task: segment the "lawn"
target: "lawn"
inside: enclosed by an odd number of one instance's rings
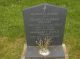
[[[24,43],[26,42],[25,39],[24,25],[23,18],[23,9],[29,7],[42,3],[46,2],[51,4],[66,8],[67,10],[67,15],[65,28],[64,37],[64,43],[66,44],[69,56],[70,59],[80,59],[80,0],[0,0],[0,59],[20,59],[21,57],[21,55]]]

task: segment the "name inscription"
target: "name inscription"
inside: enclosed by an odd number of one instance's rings
[[[28,16],[30,16],[29,20],[29,24],[31,24],[27,26],[30,28],[29,36],[30,34],[30,39],[36,39],[34,38],[38,39],[43,37],[47,37],[47,36],[51,38],[55,37],[59,37],[60,30],[58,28],[63,24],[59,21],[61,20],[57,17],[58,15],[58,13],[44,13],[46,14],[42,13],[32,13]]]

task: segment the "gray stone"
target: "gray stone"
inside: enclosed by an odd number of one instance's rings
[[[31,59],[32,58],[32,59],[37,59],[38,58],[38,59],[41,59],[42,57],[38,57],[36,58],[36,57],[33,57],[34,58],[30,57],[30,53],[29,52],[31,49],[30,49],[30,46],[29,49],[27,49],[27,45],[26,44],[24,44],[24,49],[23,49],[23,52],[21,56],[21,59]],[[61,53],[63,53],[62,55],[63,55],[63,57],[60,56],[60,57],[56,57],[56,58],[54,58],[54,59],[69,59],[67,50],[66,50],[66,47],[65,44],[62,44],[62,46],[63,48],[60,49],[64,50]],[[55,46],[53,47],[53,50],[57,50],[54,48]],[[47,57],[48,59],[50,59],[51,57]],[[35,46],[36,50],[38,49]],[[29,58],[28,55],[29,55]],[[45,58],[46,59],[45,57],[43,59]],[[27,52],[27,51],[29,51]],[[37,52],[38,53],[38,51]],[[33,53],[31,55],[33,54]],[[53,59],[53,57],[52,58]],[[32,47],[32,46],[31,47]],[[34,47],[33,47],[34,48]],[[29,50],[30,49],[30,50]],[[63,52],[64,52],[64,53]],[[35,55],[35,54],[34,54]],[[39,54],[38,54],[39,55]],[[63,55],[64,54],[64,55]],[[65,57],[65,58],[64,58]]]
[[[50,46],[57,45],[61,45],[63,41],[64,30],[65,26],[66,14],[66,9],[55,6],[48,4],[43,4],[29,8],[25,9],[24,12],[24,17],[25,29],[26,33],[27,45],[30,46],[36,46],[36,42],[34,41],[38,41],[36,40],[41,39],[48,36],[49,37],[51,38],[52,44],[51,42]]]
[[[38,47],[33,46],[29,46],[27,47],[27,51],[25,57],[25,59],[38,59],[36,58],[41,59],[45,59],[43,58],[50,59],[54,59],[52,58],[59,59],[64,59],[65,57],[64,51],[62,45],[59,45],[55,46],[49,46],[49,48],[50,54],[47,56],[46,57],[39,54],[39,52]]]
[[[43,58],[48,59],[65,59],[65,56],[64,51],[62,45],[63,40],[64,32],[66,17],[66,9],[59,7],[48,4],[40,4],[42,5],[33,6],[35,7],[28,8],[24,10],[24,22],[26,34],[27,44],[27,50],[25,51],[28,51],[24,53],[26,53],[25,55],[25,59],[45,59]],[[52,43],[49,45],[49,49],[50,53],[49,55],[45,57],[39,54],[38,51],[39,51],[37,47],[36,41],[39,39],[43,40],[42,39],[44,38],[47,37],[51,38]]]

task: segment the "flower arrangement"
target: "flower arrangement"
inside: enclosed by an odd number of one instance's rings
[[[48,54],[50,53],[48,47],[50,43],[50,41],[52,40],[47,37],[43,38],[45,39],[38,39],[40,40],[36,41],[36,45],[37,44],[39,48],[39,53],[44,56],[50,55]]]

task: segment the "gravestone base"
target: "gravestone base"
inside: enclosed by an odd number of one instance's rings
[[[34,46],[27,46],[25,43],[23,53],[21,57],[21,59],[45,59],[43,58],[48,59],[68,59],[68,53],[67,55],[65,44],[53,46],[49,46],[49,48],[50,54],[47,56],[46,57],[39,54],[39,50],[38,47]]]

